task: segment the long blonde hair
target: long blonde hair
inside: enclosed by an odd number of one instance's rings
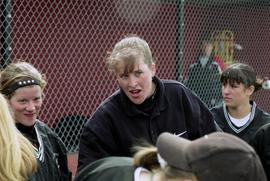
[[[17,181],[23,181],[28,179],[37,169],[37,161],[36,154],[32,145],[17,129],[15,125],[14,121],[9,110],[8,104],[4,96],[0,93],[0,152],[0,180]]]

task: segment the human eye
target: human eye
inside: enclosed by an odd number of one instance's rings
[[[239,88],[240,86],[240,84],[234,83],[233,85],[232,83],[232,88]]]
[[[40,96],[35,98],[34,99],[35,102],[40,102],[41,98]]]
[[[136,70],[138,71],[135,71],[135,76],[138,77],[144,72],[140,70]]]
[[[25,99],[21,99],[17,101],[22,104],[26,104],[27,102],[27,100]]]
[[[128,74],[121,74],[119,77],[122,79],[126,80],[127,78],[128,80]]]

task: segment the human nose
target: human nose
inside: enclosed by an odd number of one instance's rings
[[[35,111],[36,107],[36,104],[34,102],[30,101],[30,103],[29,101],[26,107],[26,110],[29,111]]]
[[[131,75],[129,78],[129,86],[131,87],[135,87],[137,84],[137,78],[135,76]]]
[[[231,90],[229,86],[228,85],[224,85],[223,87],[222,85],[222,91],[224,95],[225,93],[225,95],[230,93],[230,89]]]

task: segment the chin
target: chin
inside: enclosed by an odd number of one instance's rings
[[[32,121],[29,121],[22,123],[26,126],[33,126],[36,122],[36,120]]]
[[[134,104],[139,105],[143,103],[144,102],[140,102],[136,101],[137,102],[133,102]]]
[[[226,103],[226,106],[231,108],[235,108],[238,107],[234,104],[230,103]]]
[[[133,103],[137,105],[139,105],[143,103],[143,101],[139,100],[132,100]]]
[[[224,102],[228,107],[228,105],[232,105],[233,103],[230,101],[228,101],[224,100]]]
[[[143,100],[139,99],[135,99],[131,97],[129,97],[130,101],[135,104],[138,105],[142,104],[143,102]]]

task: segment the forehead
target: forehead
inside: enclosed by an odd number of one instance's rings
[[[137,68],[137,69],[144,66],[145,65],[146,67],[145,58],[143,55],[144,54],[137,54],[135,55],[131,55],[127,57],[123,57],[118,63],[116,67],[116,73],[129,73],[133,71]]]
[[[15,91],[12,97],[29,97],[41,95],[42,93],[41,87],[38,85],[30,85],[28,86],[27,86],[19,88],[16,90]]]
[[[246,84],[244,82],[243,78],[240,76],[232,76],[234,75],[226,76],[227,75],[221,77],[221,82],[223,85],[227,85],[228,84],[232,86],[238,85],[242,86],[241,85],[245,86]]]

